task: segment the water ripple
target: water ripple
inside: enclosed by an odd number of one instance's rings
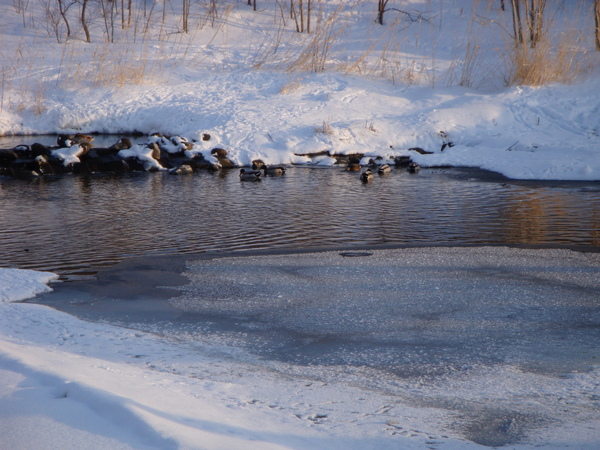
[[[284,177],[266,179],[257,183],[240,183],[236,170],[217,174],[205,173],[177,177],[162,173],[127,174],[120,176],[66,176],[33,180],[0,179],[0,266],[51,270],[63,274],[73,274],[116,262],[126,257],[160,253],[198,253],[212,251],[322,247],[330,245],[345,246],[372,244],[573,244],[591,246],[600,246],[600,189],[583,189],[581,184],[553,185],[546,183],[499,183],[477,178],[478,173],[464,169],[423,170],[416,176],[399,169],[366,185],[360,183],[358,174],[335,169],[297,167],[289,169]]]

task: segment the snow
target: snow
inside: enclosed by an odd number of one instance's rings
[[[82,449],[91,448],[208,448],[212,449],[353,448],[421,448],[426,437],[423,431],[415,431],[406,436],[384,437],[379,429],[386,429],[385,418],[375,419],[388,400],[377,395],[366,395],[358,389],[315,383],[309,379],[285,377],[245,361],[234,349],[202,347],[124,328],[85,322],[43,306],[32,304],[5,303],[1,306],[0,323],[0,432],[3,448],[19,449],[44,448]],[[5,284],[10,286],[9,292],[19,292],[28,284],[48,275],[34,272],[0,269]],[[341,424],[317,426],[331,413],[331,405],[338,404],[336,413],[345,416]],[[406,407],[407,421],[419,427],[423,415],[417,409]],[[354,402],[343,398],[357,399],[366,412],[363,417],[352,411]],[[452,448],[467,448],[476,446],[458,440]]]
[[[85,149],[78,144],[69,147],[52,150],[51,154],[55,157],[63,161],[63,165],[67,166],[71,164],[80,162],[79,156],[83,154],[84,150]]]
[[[477,355],[440,375],[390,378],[371,366],[315,363],[304,365],[253,356],[233,341],[201,331],[149,329],[88,322],[36,303],[0,303],[0,433],[3,449],[58,448],[72,449],[99,448],[314,449],[478,448],[507,445],[511,448],[594,448],[597,442],[600,367],[588,367],[585,354],[594,346],[588,342],[572,349],[575,365],[565,374],[523,369],[519,364],[476,364]],[[493,319],[511,312],[511,304],[524,315],[531,305],[534,318],[543,327],[577,312],[569,307],[589,305],[598,289],[599,256],[565,250],[481,248],[374,250],[363,267],[360,258],[346,258],[336,252],[309,254],[219,258],[187,264],[190,283],[181,287],[185,294],[174,302],[212,308],[216,301],[201,293],[222,285],[210,273],[231,281],[219,294],[225,309],[234,304],[241,287],[250,297],[241,317],[255,307],[284,320],[292,319],[286,306],[272,307],[288,297],[290,309],[309,300],[297,294],[306,277],[317,281],[305,287],[310,294],[324,290],[339,293],[321,305],[310,300],[305,321],[311,322],[310,314],[319,313],[325,322],[338,311],[357,328],[360,318],[341,307],[358,284],[374,294],[389,276],[403,284],[419,284],[420,304],[427,295],[445,297],[453,318],[446,325],[457,332],[472,325],[492,335],[513,321]],[[8,300],[17,300],[24,286],[52,277],[47,273],[0,269]],[[485,284],[496,278],[493,308],[485,308]],[[271,275],[277,268],[296,283],[287,287]],[[353,277],[355,284],[343,290],[351,268],[362,267]],[[568,347],[573,337],[568,329],[563,337],[549,334]],[[532,348],[533,352],[564,351],[550,342],[546,348]],[[475,306],[457,313],[465,294]],[[385,300],[384,291],[368,300],[370,305]],[[431,322],[423,337],[437,332]],[[303,272],[301,281],[291,273]],[[249,284],[248,276],[262,285]]]
[[[24,300],[32,297],[38,294],[51,291],[47,284],[50,282],[58,279],[58,275],[50,272],[41,272],[28,270],[12,269],[2,269],[0,272],[0,303]]]
[[[512,69],[509,63],[511,44],[499,29],[510,29],[509,12],[501,13],[497,2],[475,2],[478,15],[471,15],[473,2],[466,0],[443,2],[404,1],[394,7],[413,14],[388,11],[385,27],[374,23],[374,2],[360,1],[319,3],[313,27],[320,26],[336,37],[325,49],[325,71],[316,72],[300,64],[314,37],[295,32],[291,19],[281,28],[279,7],[272,2],[259,2],[256,13],[239,1],[222,8],[213,22],[199,5],[192,13],[193,30],[182,34],[176,8],[163,27],[140,36],[138,28],[118,31],[114,44],[106,44],[101,21],[92,23],[92,45],[82,41],[82,32],[74,25],[74,37],[59,44],[50,32],[42,29],[43,18],[27,21],[8,0],[1,0],[7,4],[2,19],[3,51],[7,74],[1,86],[0,135],[90,132],[123,133],[138,131],[147,135],[156,132],[189,140],[196,144],[190,152],[208,154],[213,147],[226,148],[235,164],[248,165],[257,157],[269,164],[334,164],[332,159],[320,156],[316,161],[303,155],[320,152],[377,155],[387,158],[407,154],[422,166],[471,166],[496,171],[515,179],[563,180],[600,180],[600,79],[597,68],[600,52],[587,51],[592,47],[591,6],[566,11],[551,4],[554,36],[567,35],[570,29],[580,33],[572,54],[581,69],[569,77],[569,84],[549,83],[542,86],[505,86]],[[419,147],[434,153],[422,156],[408,149]],[[144,155],[147,170],[161,167]],[[65,164],[77,157],[76,153],[64,154]],[[202,142],[203,133],[211,134],[211,141]],[[443,143],[455,144],[441,151]],[[332,13],[336,20],[325,20]]]

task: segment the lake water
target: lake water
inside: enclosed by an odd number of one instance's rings
[[[476,169],[424,169],[413,175],[399,168],[367,185],[360,182],[358,173],[345,172],[340,168],[291,167],[284,176],[264,179],[256,183],[239,181],[237,169],[218,173],[199,172],[190,176],[174,176],[164,172],[90,176],[66,175],[28,180],[0,178],[0,266],[50,270],[65,276],[94,272],[95,268],[112,264],[127,257],[154,254],[188,254],[218,251],[376,245],[447,245],[504,244],[600,246],[600,183],[569,183],[516,182]]]

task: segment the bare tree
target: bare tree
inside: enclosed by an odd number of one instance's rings
[[[530,47],[535,48],[542,38],[543,28],[543,15],[546,4],[546,0],[525,0],[526,10],[526,21],[529,33]]]
[[[216,21],[219,16],[219,13],[217,4],[217,0],[210,0],[208,10],[208,14],[211,20],[211,26],[214,27]]]
[[[594,5],[595,27],[595,45],[596,51],[600,51],[600,0],[594,0]]]
[[[105,28],[107,40],[109,42],[114,43],[114,19],[113,4],[117,2],[109,0],[100,0],[100,2]],[[114,6],[117,7],[117,5]]]
[[[296,28],[297,32],[305,32],[310,33],[311,17],[313,2],[312,0],[298,0],[297,4],[298,8],[298,12],[296,9],[296,3],[294,0],[290,0],[290,17],[295,20]]]
[[[388,11],[387,6],[389,2],[389,0],[378,0],[378,5],[377,22],[381,25],[383,25],[384,17],[385,12]]]
[[[75,4],[75,2],[73,1],[57,0],[60,14],[62,18],[66,28],[66,38],[68,39],[71,35],[71,31],[69,23],[67,17],[67,12],[69,8]]]
[[[127,28],[129,28],[131,24],[132,6],[132,1],[134,0],[128,0],[128,15],[127,24]]]
[[[46,20],[46,27],[50,35],[51,31],[54,35],[58,43],[61,43],[61,31],[60,26],[61,20],[59,11],[57,11],[55,3],[50,0],[40,2],[43,8],[44,8]]]
[[[81,0],[82,4],[80,19],[81,21],[82,27],[85,33],[86,37],[86,40],[89,44],[91,41],[91,39],[88,27],[87,25],[86,12],[88,1],[89,0]]]
[[[190,5],[190,0],[182,0],[182,28],[185,33],[189,32],[188,31],[188,24]]]
[[[519,45],[523,43],[524,39],[523,37],[522,24],[520,12],[521,9],[520,0],[511,0],[512,15],[515,45]]]

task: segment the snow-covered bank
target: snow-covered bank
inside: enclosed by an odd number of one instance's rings
[[[241,352],[226,347],[218,348],[162,338],[152,334],[106,325],[88,323],[46,307],[34,304],[0,303],[0,447],[14,450],[46,448],[79,449],[159,449],[311,449],[424,448],[427,442],[438,441],[450,448],[478,447],[459,438],[428,432],[430,420],[444,422],[448,420],[442,411],[404,407],[402,425],[387,416],[390,398],[347,386],[322,384],[309,378],[278,375],[277,370],[251,360]],[[17,278],[12,278],[13,292],[37,278],[34,273],[28,272]]]
[[[41,305],[24,303],[1,303],[0,310],[0,434],[2,446],[13,449],[61,448],[70,449],[96,448],[313,449],[482,448],[487,445],[515,448],[596,448],[598,432],[599,367],[585,364],[586,370],[568,369],[561,377],[524,369],[514,363],[467,364],[443,374],[392,379],[392,391],[364,387],[378,384],[385,372],[357,365],[295,364],[255,357],[218,335],[191,334],[183,327],[171,325],[172,332],[158,334],[80,320]],[[394,280],[409,276],[434,307],[436,295],[460,303],[465,293],[478,297],[491,277],[511,285],[490,295],[494,311],[466,311],[468,320],[490,330],[524,320],[529,313],[548,325],[585,307],[597,289],[598,256],[561,250],[470,249],[375,250],[369,271],[362,273],[360,258],[343,258],[343,268],[330,263],[344,257],[335,252],[289,256],[235,258],[189,266],[195,274],[183,302],[193,301],[193,293],[206,288],[202,277],[213,264],[221,276],[232,276],[225,304],[235,303],[239,283],[244,284],[243,292],[263,292],[256,286],[250,290],[245,274],[258,263],[260,279],[269,277],[269,264],[288,264],[312,278],[329,279],[349,270],[359,270],[352,279],[372,292],[372,302],[384,295],[365,274],[394,274]],[[572,349],[581,360],[596,361],[588,342]],[[453,311],[446,325],[460,334],[465,325]],[[15,289],[38,275],[29,272],[13,282]],[[523,334],[518,345],[526,347],[536,339]],[[249,303],[261,307],[266,298],[254,295]],[[592,323],[597,313],[589,310],[582,323]],[[282,287],[273,282],[266,293],[275,295]],[[411,266],[409,273],[401,264],[388,265],[398,258]],[[458,270],[474,282],[458,280],[454,270]],[[285,315],[288,303],[281,299],[280,312]],[[438,280],[437,270],[452,270]],[[406,352],[427,350],[420,344]],[[532,352],[555,351],[533,346]],[[336,302],[323,304],[324,308],[338,307]],[[556,293],[548,298],[539,293]],[[297,285],[290,288],[297,297]],[[318,282],[311,289],[320,290]]]
[[[21,47],[30,45],[45,54],[17,82],[3,84],[3,101],[17,106],[0,109],[0,134],[29,134],[89,132],[126,133],[134,130],[147,134],[155,132],[196,140],[201,149],[224,147],[233,161],[245,166],[258,157],[269,164],[309,162],[298,155],[326,151],[345,154],[356,153],[384,156],[411,155],[422,166],[452,165],[480,167],[518,179],[567,180],[600,180],[600,77],[593,67],[569,85],[551,84],[540,87],[502,87],[503,72],[497,69],[502,36],[482,25],[477,31],[476,73],[485,70],[491,82],[482,90],[451,84],[450,68],[467,64],[456,55],[464,55],[467,38],[454,33],[467,28],[472,1],[447,2],[406,2],[405,10],[425,12],[423,22],[405,23],[400,15],[397,29],[373,24],[372,3],[357,1],[344,16],[352,33],[342,33],[331,50],[331,71],[319,72],[275,70],[272,65],[255,62],[274,32],[273,18],[280,14],[273,2],[263,2],[255,13],[238,1],[218,28],[202,27],[179,38],[190,40],[182,46],[156,38],[157,54],[163,46],[170,48],[171,57],[166,61],[147,51],[142,58],[149,66],[162,67],[165,72],[154,83],[104,87],[86,83],[86,77],[80,75],[68,84],[63,79],[86,64],[64,65],[68,48],[84,53],[95,46],[74,40],[63,46],[43,39],[30,28],[24,30],[17,13],[10,7],[2,19],[4,55],[22,54]],[[380,64],[397,65],[403,76],[396,80],[360,76],[360,70],[342,72],[340,62],[364,51],[388,35],[395,36],[397,49],[393,54],[383,49]],[[489,25],[507,20],[508,14],[500,11],[496,2],[480,2],[480,19]],[[291,29],[281,31],[281,54],[299,52],[307,42]],[[434,154],[420,155],[407,149],[420,147]],[[420,66],[421,76],[409,83],[407,73],[416,75]],[[200,140],[204,132],[214,138],[205,143]],[[441,152],[442,145],[450,140],[455,145]],[[320,164],[332,164],[334,160],[322,158]],[[588,58],[597,62],[600,52]],[[325,8],[335,9],[335,1]],[[582,26],[588,23],[583,15]]]
[[[49,292],[52,290],[47,284],[58,279],[58,275],[50,272],[41,272],[29,270],[11,269],[0,269],[0,303],[5,302],[14,302],[24,300],[35,296],[41,293]]]
[[[599,130],[600,78],[569,86],[548,86],[537,88],[512,88],[499,93],[483,93],[461,88],[398,87],[384,82],[330,74],[310,75],[293,93],[278,94],[285,81],[285,74],[233,72],[211,76],[195,82],[148,88],[133,88],[126,92],[110,93],[97,101],[88,97],[54,101],[51,110],[43,116],[25,119],[32,133],[49,133],[81,130],[117,133],[138,130],[150,133],[158,130],[196,140],[196,148],[200,150],[222,147],[228,150],[228,157],[238,164],[249,165],[253,159],[262,159],[269,164],[308,163],[311,159],[297,155],[327,151],[333,154],[361,153],[388,158],[406,154],[423,166],[472,166],[498,172],[515,179],[568,180],[600,180],[600,135]],[[18,123],[6,124],[3,132],[21,132],[22,117],[16,117]],[[422,155],[407,149],[418,147],[434,153]],[[67,116],[77,121],[77,126],[64,127],[58,124],[72,122]],[[440,150],[448,138],[455,146]],[[212,135],[211,141],[200,141],[203,133]],[[333,164],[334,160],[320,159],[320,164]],[[196,93],[217,91],[205,97]],[[449,138],[440,136],[442,130]]]

